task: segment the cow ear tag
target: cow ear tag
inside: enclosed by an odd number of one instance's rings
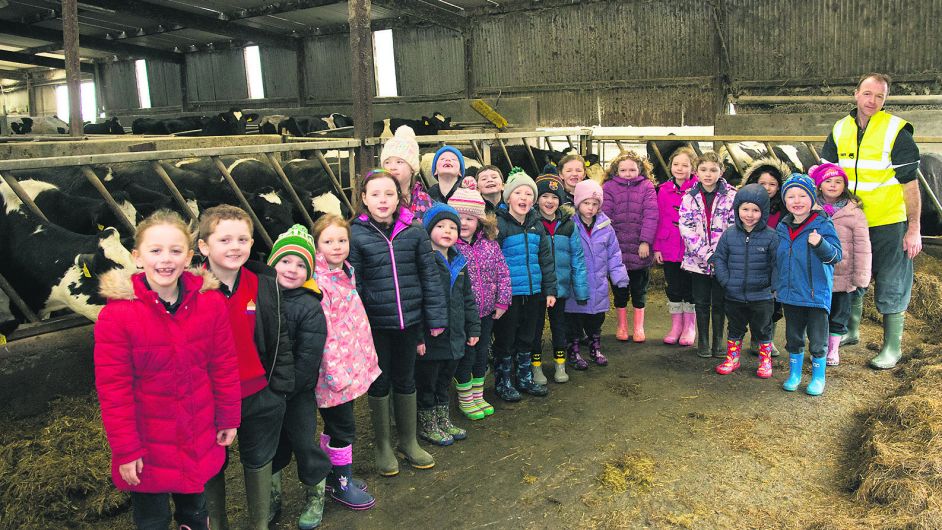
[[[86,278],[90,278],[92,277],[86,263],[82,262],[82,270],[83,274]]]
[[[99,231],[103,231],[105,229],[104,225],[100,224],[98,224],[97,227]]]

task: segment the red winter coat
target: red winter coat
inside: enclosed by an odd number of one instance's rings
[[[145,287],[143,272],[130,277],[122,271],[112,271],[101,276],[101,294],[108,300],[95,326],[95,378],[107,438],[112,451],[112,478],[118,489],[146,493],[198,493],[203,491],[205,482],[221,470],[226,450],[215,442],[217,430],[239,427],[241,411],[240,385],[236,354],[223,295],[217,291],[218,281],[206,271],[185,272],[182,276],[183,300],[175,314],[169,314],[155,293]],[[143,458],[140,485],[130,486],[121,477],[117,466]]]

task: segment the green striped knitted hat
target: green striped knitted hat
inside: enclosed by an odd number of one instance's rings
[[[315,243],[312,237],[304,226],[299,224],[295,224],[284,233],[280,235],[274,243],[270,256],[267,262],[269,266],[274,266],[280,259],[286,255],[295,255],[302,259],[307,269],[309,279],[313,273],[314,269]]]

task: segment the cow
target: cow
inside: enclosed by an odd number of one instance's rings
[[[15,134],[67,134],[69,131],[69,124],[55,116],[31,117],[21,117],[19,122],[11,121],[10,126]]]
[[[115,227],[122,237],[129,238],[134,235],[101,198],[93,198],[67,194],[54,184],[37,180],[28,179],[20,181],[20,185],[50,222],[75,233],[91,235],[99,233],[107,227]],[[134,206],[129,202],[126,194],[116,191],[113,196],[132,225],[139,221],[138,214]]]
[[[105,122],[97,123],[85,122],[83,128],[84,134],[104,134],[121,135],[125,134],[124,127],[119,122],[117,117],[113,117]]]
[[[373,136],[377,136],[383,138],[391,138],[396,130],[401,126],[406,125],[412,128],[417,136],[422,136],[437,135],[439,131],[452,129],[451,117],[446,118],[441,112],[435,112],[431,118],[424,116],[418,120],[398,118],[387,118],[373,123]]]
[[[177,118],[138,118],[133,121],[132,126],[132,134],[166,135],[192,131],[202,131],[211,118],[205,116],[184,116]]]
[[[335,214],[348,219],[352,214],[349,207],[337,195],[342,192],[336,189],[326,171],[317,160],[295,159],[288,162],[284,165],[285,173],[292,185],[299,195],[312,220],[316,221],[319,217],[326,213]]]
[[[259,123],[259,133],[264,134],[277,134],[301,137],[308,136],[316,132],[349,127],[353,125],[352,119],[345,115],[336,113],[320,116],[290,116],[276,115],[263,117]]]
[[[237,108],[230,108],[229,111],[220,113],[211,119],[203,126],[200,136],[222,136],[241,135],[245,134],[247,123],[253,123],[258,120],[259,115],[255,113],[246,114]]]
[[[724,161],[725,169],[722,177],[732,185],[737,186],[741,183],[742,177],[737,167],[737,161],[744,169],[755,160],[768,155],[768,150],[764,144],[759,142],[737,142],[729,144],[732,151],[732,155],[725,145],[720,148],[718,153]],[[772,145],[773,154],[788,165],[792,171],[804,172],[819,162],[805,143],[796,144],[776,143]],[[646,147],[648,157],[654,167],[655,177],[659,183],[667,180],[668,176],[660,164],[652,145],[657,145],[659,152],[665,163],[669,165],[670,156],[680,147],[691,145],[691,142],[680,140],[669,140],[665,141],[648,141]]]
[[[116,269],[135,269],[130,253],[122,244],[120,234],[114,228],[107,228],[96,235],[76,234],[54,224],[43,221],[30,212],[5,183],[0,183],[0,252],[4,257],[0,262],[0,271],[31,310],[44,319],[57,310],[69,309],[94,321],[106,301],[99,294],[99,278],[105,272]]]
[[[922,203],[921,214],[921,231],[923,235],[937,236],[942,234],[942,214],[936,208],[932,199],[929,194],[930,189],[936,198],[942,200],[942,155],[934,153],[920,153],[920,169],[929,185],[929,190],[920,182],[920,191]]]

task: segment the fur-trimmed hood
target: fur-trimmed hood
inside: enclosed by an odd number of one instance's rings
[[[135,286],[135,275],[141,275],[141,284],[143,279],[143,272],[131,271],[127,269],[114,269],[101,275],[99,282],[99,293],[108,300],[133,300],[138,298]],[[208,269],[196,268],[189,268],[181,275],[185,292],[192,292],[196,290],[203,292],[220,288],[220,282]]]
[[[745,169],[743,176],[743,185],[747,184],[758,183],[758,178],[762,173],[767,171],[775,175],[777,174],[780,188],[782,184],[788,177],[792,173],[792,169],[785,163],[771,156],[757,159]]]

